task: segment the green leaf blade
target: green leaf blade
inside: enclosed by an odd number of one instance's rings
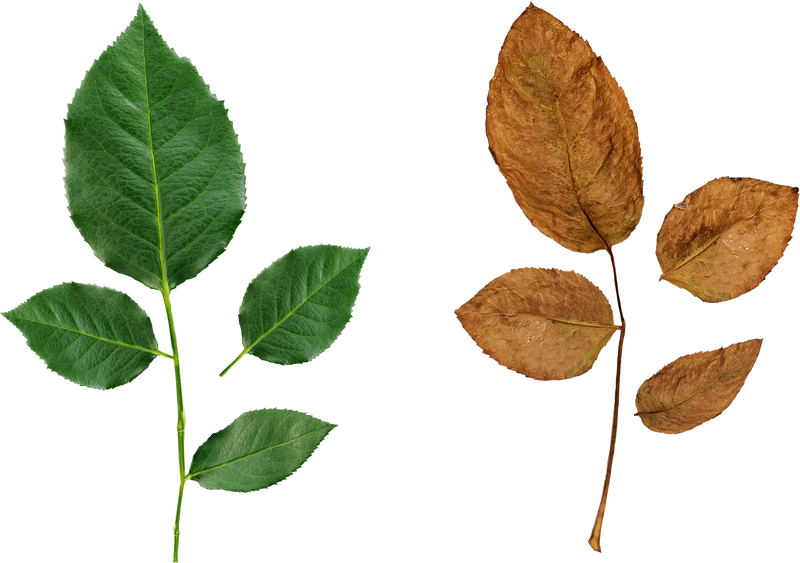
[[[330,245],[318,245],[294,249],[261,272],[247,287],[239,313],[239,319],[245,350],[265,361],[286,365],[310,361],[329,347],[343,331],[350,318],[360,288],[359,275],[369,249],[353,249]]]
[[[337,426],[296,411],[275,409],[262,409],[244,413],[225,428],[213,434],[195,452],[187,477],[197,482],[206,489],[220,489],[237,492],[249,492],[269,487],[291,475],[308,459],[328,433]]]
[[[29,346],[54,372],[79,385],[99,389],[110,389],[130,382],[146,369],[159,352],[149,317],[131,298],[122,292],[99,286],[69,282],[41,291],[14,309],[2,314],[23,333]]]
[[[173,288],[198,274],[224,251],[239,224],[245,207],[244,165],[239,143],[223,103],[217,100],[188,59],[179,57],[163,40],[141,6],[131,24],[91,67],[68,109],[65,152],[67,198],[73,222],[97,255],[107,266],[156,289]]]

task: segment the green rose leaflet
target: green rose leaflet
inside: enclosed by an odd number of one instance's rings
[[[172,288],[197,275],[225,249],[241,220],[245,205],[244,164],[237,137],[222,102],[217,100],[189,60],[178,56],[163,40],[141,6],[130,25],[90,68],[70,105],[67,118],[65,155],[67,196],[72,219],[97,256],[111,269],[132,277],[153,289]]]
[[[197,482],[206,489],[220,489],[239,492],[248,492],[268,487],[288,477],[311,455],[321,441],[335,426],[299,412],[288,410],[262,409],[244,413],[226,428],[212,435],[195,453],[187,478]]]
[[[350,319],[352,310],[360,288],[359,275],[369,249],[353,249],[330,245],[318,245],[294,249],[262,271],[249,285],[245,293],[239,314],[244,350],[220,375],[224,375],[245,354],[250,353],[266,361],[285,365],[310,361],[329,347],[341,333]]]
[[[110,389],[130,382],[146,369],[157,355],[172,357],[159,351],[150,320],[146,313],[127,294],[108,288],[74,282],[61,284],[39,292],[13,310],[2,314],[24,334],[30,348],[46,362],[49,368],[70,381],[89,387],[100,389]]]

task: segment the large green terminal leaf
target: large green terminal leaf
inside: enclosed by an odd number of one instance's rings
[[[262,409],[244,413],[228,426],[210,437],[195,453],[187,477],[197,482],[206,489],[220,489],[239,492],[248,492],[268,487],[286,478],[303,464],[329,432],[336,426],[300,412],[275,409]]]
[[[40,356],[52,370],[69,380],[84,386],[100,389],[109,389],[128,383],[145,370],[156,355],[167,355],[158,351],[157,344],[148,315],[126,294],[108,288],[71,282],[55,286],[38,293],[14,309],[2,314],[23,333],[30,348]]]
[[[245,207],[244,166],[238,140],[222,102],[217,100],[189,60],[178,56],[162,39],[141,5],[135,18],[117,40],[92,65],[68,109],[65,154],[67,196],[72,219],[97,256],[109,267],[156,289],[173,288],[198,274],[225,249],[239,223]]]
[[[352,310],[360,288],[359,275],[369,249],[353,249],[330,245],[318,245],[294,249],[262,271],[249,285],[245,293],[239,314],[244,350],[222,375],[247,352],[269,362],[287,365],[310,361],[330,346],[341,333],[350,319]]]

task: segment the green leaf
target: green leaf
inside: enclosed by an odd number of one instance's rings
[[[23,333],[30,348],[45,361],[50,369],[69,380],[84,386],[100,389],[110,389],[130,382],[146,369],[156,355],[170,356],[158,351],[149,316],[126,294],[109,288],[71,282],[58,285],[38,293],[16,308],[2,314]]]
[[[193,277],[224,251],[241,219],[245,205],[244,166],[238,140],[222,102],[217,100],[188,59],[179,57],[162,39],[141,5],[134,20],[116,41],[100,56],[87,73],[67,112],[65,159],[67,196],[72,219],[97,256],[109,267],[156,289],[172,288]]]
[[[359,275],[369,249],[353,249],[330,245],[319,245],[294,249],[262,271],[249,285],[245,293],[239,314],[244,350],[221,375],[225,373],[247,352],[269,362],[287,365],[310,361],[329,347],[341,333],[351,317],[351,312],[360,288]]]
[[[207,489],[220,489],[238,492],[248,492],[268,487],[286,478],[303,464],[329,432],[336,426],[300,412],[275,409],[262,409],[244,413],[225,428],[215,433],[195,452],[187,478],[194,480]]]

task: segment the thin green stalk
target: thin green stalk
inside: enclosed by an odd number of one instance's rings
[[[164,318],[166,322],[170,354],[172,358],[172,390],[175,397],[175,468],[177,475],[177,480],[175,492],[175,501],[172,511],[172,524],[169,529],[171,538],[170,563],[181,563],[181,542],[183,538],[183,507],[186,496],[186,476],[188,472],[189,461],[188,456],[189,430],[189,409],[186,403],[186,385],[183,379],[183,360],[181,356],[181,344],[178,335],[178,325],[175,319],[175,311],[169,287],[165,283],[161,295],[161,306],[164,310]]]
[[[228,359],[228,363],[221,367],[217,373],[217,379],[222,380],[229,376],[232,371],[235,370],[238,365],[242,363],[242,361],[247,354],[247,350],[239,350],[239,353],[237,354],[229,360]]]

